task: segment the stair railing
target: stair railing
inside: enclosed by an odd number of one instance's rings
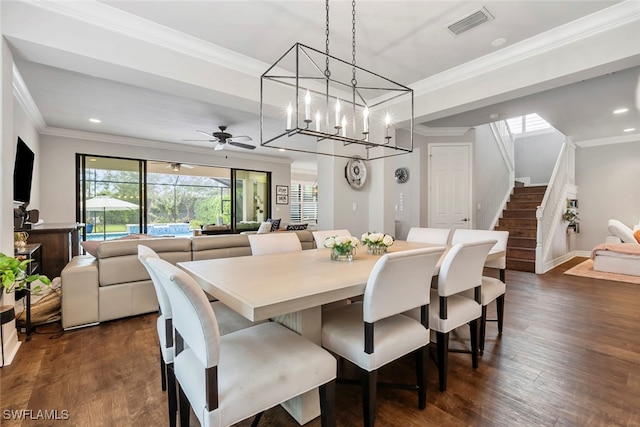
[[[543,274],[545,271],[545,260],[551,247],[552,237],[555,230],[562,216],[562,213],[566,203],[565,199],[567,186],[569,178],[569,165],[568,146],[566,140],[562,146],[544,196],[540,206],[536,209],[537,226],[535,270],[536,274]]]
[[[480,202],[482,208],[476,217],[476,222],[475,227],[479,229],[493,229],[498,222],[505,206],[508,201],[514,186],[515,171],[514,162],[514,139],[505,120],[502,120],[489,125],[502,156],[503,161],[500,166],[493,171],[493,179],[489,189]]]

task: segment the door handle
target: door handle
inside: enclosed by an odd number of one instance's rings
[[[466,222],[470,220],[467,218],[462,219],[463,222]]]

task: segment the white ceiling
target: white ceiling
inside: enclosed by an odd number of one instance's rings
[[[219,125],[227,125],[229,133],[253,136],[253,143],[259,146],[259,75],[297,41],[324,51],[325,4],[321,1],[87,1],[77,2],[2,1],[2,31],[9,44],[18,69],[42,119],[41,132],[59,129],[89,132],[140,139],[212,147],[211,143],[182,141],[201,138],[195,130],[215,131]],[[517,49],[532,55],[537,42],[552,43],[559,33],[570,39],[573,29],[583,24],[590,14],[607,12],[618,6],[619,1],[359,1],[357,5],[357,64],[405,85],[424,89],[436,76],[441,82],[468,66]],[[627,0],[627,20],[638,29],[638,38],[611,46],[612,51],[626,50],[630,53],[611,59],[590,58],[591,52],[584,51],[585,64],[573,64],[583,72],[512,90],[495,99],[489,97],[452,108],[427,108],[428,113],[416,118],[425,126],[470,126],[490,122],[489,114],[499,114],[501,118],[535,111],[575,141],[620,137],[622,128],[635,127],[640,134],[640,117],[634,101],[639,74],[640,2]],[[331,54],[351,62],[351,1],[331,1]],[[448,32],[446,26],[485,6],[495,19],[457,37]],[[314,158],[259,147],[253,154],[292,157],[300,168],[313,168]],[[624,116],[613,117],[610,110],[625,105],[632,109]],[[506,43],[498,48],[491,45],[493,41],[505,37]],[[99,125],[88,122],[89,116],[102,119]],[[416,95],[417,111],[423,101]]]

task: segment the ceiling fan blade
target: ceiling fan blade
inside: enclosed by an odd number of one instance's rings
[[[203,139],[198,140],[186,139],[181,140],[184,142],[218,142],[218,139],[214,139],[202,140]]]
[[[203,134],[209,137],[212,137],[212,133],[207,132],[200,130],[196,130],[196,132]]]
[[[234,136],[228,139],[229,142],[233,141],[234,142],[247,142],[252,141],[252,138],[249,136],[244,135],[240,136]]]
[[[247,144],[237,142],[233,141],[228,141],[229,144],[234,146],[246,149],[248,149],[252,150],[256,148],[255,146]]]

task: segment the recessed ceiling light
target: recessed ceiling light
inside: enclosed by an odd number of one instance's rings
[[[497,47],[501,46],[506,43],[506,38],[498,38],[494,40],[491,43],[492,46]]]
[[[283,148],[281,148],[280,147],[279,151],[283,152],[287,150]]]
[[[632,132],[636,130],[636,128],[628,128],[623,130],[625,132]]]
[[[622,114],[628,112],[629,110],[629,109],[625,107],[623,108],[619,108],[613,111],[614,114]]]
[[[93,123],[101,123],[101,120],[99,119],[94,118],[90,118],[89,121]]]

